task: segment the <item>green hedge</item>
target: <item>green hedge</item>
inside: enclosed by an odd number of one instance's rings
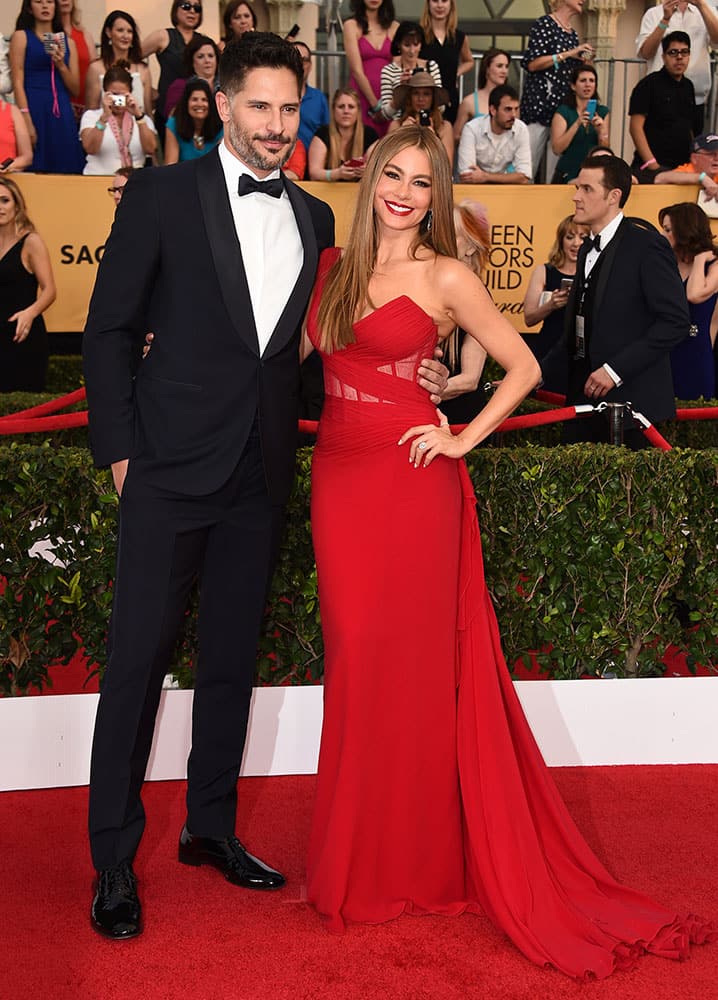
[[[620,448],[575,446],[568,448],[481,449],[468,462],[477,493],[489,587],[494,598],[509,663],[538,649],[540,663],[557,679],[601,674],[608,669],[627,675],[654,675],[663,672],[658,660],[668,642],[687,651],[690,663],[711,663],[718,634],[718,522],[714,514],[718,478],[718,451],[630,452]],[[47,663],[71,657],[80,636],[92,660],[102,663],[111,599],[117,503],[108,473],[94,471],[87,449],[13,444],[0,446],[0,573],[8,581],[0,600],[0,692],[16,695],[47,682]],[[288,522],[258,661],[259,683],[300,684],[317,682],[322,676],[322,643],[309,526],[310,448],[298,452],[298,481],[288,512]],[[177,674],[182,684],[191,685],[191,663],[195,647],[195,622],[189,614],[187,634],[177,654]],[[48,538],[61,565],[28,556],[28,548]]]
[[[51,355],[49,361],[46,382],[46,391],[54,397],[71,392],[83,385],[84,381],[82,373],[82,364],[80,355]]]

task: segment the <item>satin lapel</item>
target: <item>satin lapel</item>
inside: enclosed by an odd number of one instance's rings
[[[620,224],[614,236],[609,243],[608,247],[601,254],[603,259],[599,273],[594,302],[594,317],[597,317],[604,299],[605,288],[612,270],[617,252],[628,224],[624,218]]]
[[[244,342],[255,355],[259,356],[259,346],[252,306],[240,246],[236,232],[218,151],[217,149],[197,161],[197,180],[199,197],[211,251],[224,302],[233,325]]]
[[[296,282],[264,352],[265,359],[277,353],[285,346],[301,323],[309,298],[316,274],[318,255],[317,241],[309,209],[300,189],[283,177],[286,190],[293,208],[303,247],[303,264]]]

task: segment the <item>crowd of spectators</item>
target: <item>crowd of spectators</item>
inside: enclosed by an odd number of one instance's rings
[[[348,81],[332,98],[309,83],[312,66],[311,44],[292,33],[292,42],[300,48],[305,73],[299,142],[286,173],[296,179],[355,181],[360,177],[367,149],[385,132],[418,121],[437,131],[452,162],[455,180],[467,183],[571,183],[588,152],[610,143],[610,108],[600,100],[592,45],[581,40],[575,20],[583,11],[583,0],[550,0],[550,11],[533,22],[521,64],[524,70],[520,98],[515,88],[518,74],[507,51],[492,47],[480,60],[477,86],[459,102],[459,79],[475,66],[466,35],[460,28],[456,0],[426,0],[418,22],[396,20],[394,0],[350,0],[351,15],[342,24]],[[9,169],[64,173],[112,173],[119,165],[137,168],[206,154],[223,136],[206,98],[217,90],[220,51],[257,28],[257,16],[249,0],[230,0],[223,12],[223,38],[216,40],[202,33],[202,0],[170,0],[169,25],[142,35],[131,13],[117,9],[106,16],[96,48],[74,0],[24,0],[9,44],[9,79],[3,83],[3,53],[0,49],[0,93],[9,97],[0,107],[0,141]],[[703,130],[704,106],[711,87],[709,48],[718,42],[718,16],[709,0],[665,0],[645,13],[636,42],[636,53],[647,62],[647,72],[630,95],[628,110],[635,153],[631,169],[638,183],[700,183],[718,211],[718,177],[699,157],[708,150],[694,147]],[[112,92],[128,101],[122,114],[110,109]],[[159,70],[157,89],[153,91],[148,61],[154,56]],[[122,69],[132,78],[129,94],[118,93],[127,80],[116,70]],[[357,102],[363,130],[354,128],[352,107]]]
[[[551,0],[551,10],[533,23],[521,65],[524,71],[522,93],[509,83],[512,59],[506,50],[491,48],[480,61],[477,87],[459,101],[459,78],[475,66],[466,35],[459,28],[456,0],[426,0],[419,22],[396,20],[393,0],[351,0],[351,17],[344,22],[343,35],[349,80],[330,97],[310,84],[313,49],[293,32],[304,68],[299,141],[284,169],[291,179],[353,183],[360,179],[374,144],[385,132],[416,124],[432,129],[442,141],[456,181],[468,184],[529,184],[541,177],[556,184],[575,182],[586,156],[610,153],[610,108],[601,101],[591,45],[581,39],[573,20],[582,12],[583,0]],[[113,10],[104,20],[97,49],[74,0],[23,0],[8,50],[0,49],[0,170],[106,175],[111,181],[108,191],[117,206],[132,171],[163,162],[170,164],[205,155],[222,141],[223,129],[215,104],[221,50],[257,28],[257,18],[249,0],[230,0],[223,13],[223,37],[216,41],[202,32],[202,0],[171,0],[168,26],[143,35],[129,11]],[[628,112],[635,153],[632,165],[634,183],[700,184],[702,204],[718,216],[718,135],[703,132],[705,103],[711,87],[709,47],[718,43],[718,18],[709,0],[665,0],[644,14],[636,44],[636,53],[647,61],[647,72],[630,94]],[[692,336],[674,353],[676,392],[685,398],[715,393],[714,370],[708,362],[718,325],[713,316],[718,300],[718,252],[702,209],[682,202],[663,210],[659,221],[673,250],[692,307]],[[548,261],[535,269],[523,304],[527,325],[542,327],[529,341],[538,354],[551,348],[563,328],[563,315],[586,228],[569,216],[560,223]],[[488,223],[481,207],[467,202],[456,218],[460,247],[470,267],[484,268],[488,252]],[[472,345],[460,345],[452,364],[454,384],[472,389],[483,360],[463,357]],[[160,69],[157,89],[153,91],[148,60],[154,56]],[[691,383],[686,372],[708,372],[713,382]]]

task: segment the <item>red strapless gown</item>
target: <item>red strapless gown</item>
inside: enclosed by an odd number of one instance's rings
[[[616,882],[593,854],[567,812],[527,724],[503,658],[494,611],[485,586],[474,492],[464,463],[440,457],[427,469],[414,469],[398,439],[411,425],[436,422],[435,410],[415,381],[418,362],[432,355],[437,331],[429,315],[403,294],[355,324],[356,343],[324,357],[326,399],[313,458],[312,520],[325,644],[324,722],[308,861],[307,898],[334,931],[343,929],[346,921],[383,922],[401,914],[485,912],[531,960],[576,977],[604,977],[648,951],[670,958],[685,958],[690,943],[716,939],[715,929],[694,917],[678,922],[674,913]],[[316,347],[318,298],[336,250],[322,255],[316,293],[309,314],[309,334]]]

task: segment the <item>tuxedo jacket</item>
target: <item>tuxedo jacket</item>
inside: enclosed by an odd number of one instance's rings
[[[590,372],[607,363],[621,377],[623,384],[613,389],[604,397],[607,402],[629,402],[653,422],[672,417],[675,413],[670,357],[671,349],[688,335],[690,323],[687,299],[672,251],[666,239],[648,224],[624,218],[612,240],[601,254],[602,259],[593,301],[590,338],[587,347]],[[570,371],[575,348],[575,319],[580,297],[580,281],[588,249],[585,243],[578,255],[577,272],[567,304],[563,337],[540,363],[544,374]],[[568,398],[569,403],[588,402],[581,392],[580,397]]]
[[[284,179],[303,245],[304,259],[300,274],[262,356],[259,349],[250,295],[218,150],[204,157],[175,166],[141,170],[128,183],[98,271],[83,342],[83,359],[89,409],[90,439],[94,458],[99,467],[129,457],[129,476],[139,475],[151,489],[189,495],[207,495],[223,485],[236,467],[254,422],[258,421],[265,472],[271,503],[284,503],[293,483],[299,392],[299,340],[302,321],[314,281],[319,252],[334,244],[334,222],[330,207]],[[155,333],[147,359],[139,360],[147,331]]]

